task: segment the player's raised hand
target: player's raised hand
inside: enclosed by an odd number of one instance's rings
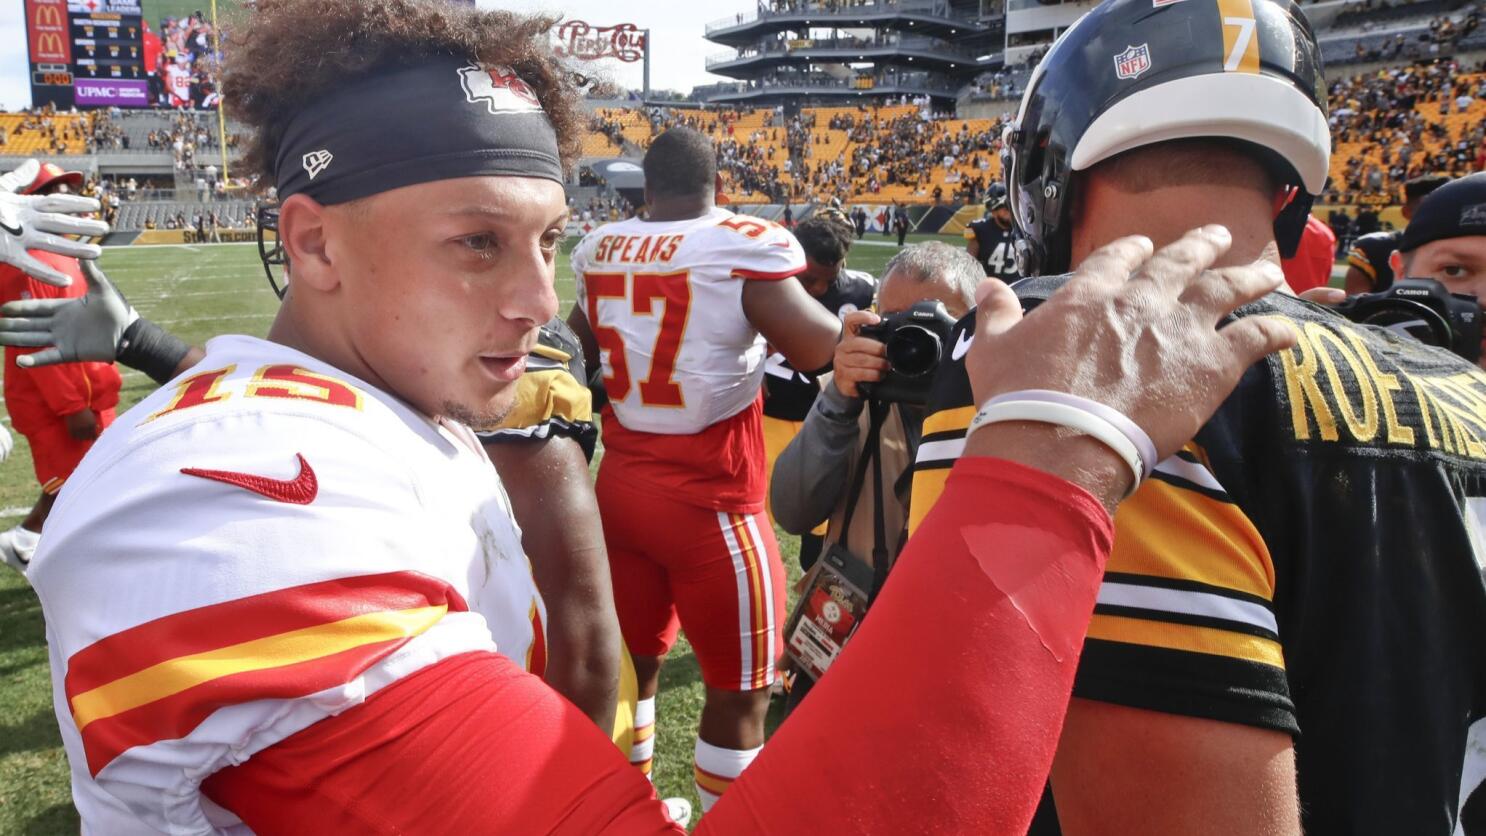
[[[35,180],[40,168],[40,163],[33,158],[0,178],[0,261],[14,266],[46,283],[64,287],[72,284],[69,276],[31,256],[28,251],[37,249],[81,259],[96,259],[102,254],[99,245],[70,239],[65,235],[100,236],[107,234],[109,227],[104,221],[74,216],[100,211],[99,201],[75,195],[23,195],[18,193]]]
[[[1091,254],[1057,293],[1024,318],[1015,294],[999,282],[988,282],[980,289],[976,336],[965,363],[977,404],[1004,393],[1037,389],[1064,392],[1101,403],[1125,415],[1148,434],[1160,460],[1174,453],[1198,431],[1235,387],[1242,373],[1265,355],[1296,344],[1295,331],[1277,318],[1249,317],[1218,326],[1234,310],[1279,288],[1285,282],[1279,266],[1266,262],[1235,268],[1207,269],[1231,246],[1231,235],[1220,226],[1196,229],[1153,255],[1151,241],[1139,235],[1121,239]],[[966,453],[1004,455],[1006,433],[999,427],[970,436]],[[1067,451],[1054,442],[1047,458],[1068,460]],[[1086,486],[1106,492],[1115,485]],[[1129,487],[1129,472],[1125,469],[1122,487]],[[1037,432],[1055,432],[1045,425]],[[1104,458],[1115,459],[1106,448]]]
[[[126,329],[140,317],[94,261],[82,261],[81,266],[88,285],[88,293],[83,297],[64,299],[41,299],[14,301],[0,307],[0,345],[20,347],[41,347],[45,350],[17,357],[18,366],[27,368],[82,361],[113,362],[116,358]]]

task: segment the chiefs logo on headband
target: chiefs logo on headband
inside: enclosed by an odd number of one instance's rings
[[[535,91],[511,69],[505,66],[486,66],[470,65],[459,70],[462,85],[468,101],[473,104],[485,104],[492,115],[507,113],[541,112],[542,108]]]

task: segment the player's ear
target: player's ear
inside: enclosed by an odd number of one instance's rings
[[[298,194],[285,199],[280,208],[278,232],[293,267],[293,280],[295,284],[325,291],[333,289],[339,281],[329,259],[327,248],[327,208],[306,195]]]
[[[1389,257],[1389,267],[1397,278],[1405,278],[1404,273],[1404,259],[1401,252],[1397,250],[1393,250]]]

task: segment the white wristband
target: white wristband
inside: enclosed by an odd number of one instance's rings
[[[1092,414],[1112,425],[1134,444],[1140,455],[1143,466],[1142,478],[1149,478],[1158,462],[1157,453],[1154,443],[1141,427],[1124,414],[1102,403],[1090,399],[1059,391],[1035,389],[1014,391],[991,399],[984,405],[1009,401],[1024,401],[1047,402],[1067,405]]]
[[[978,412],[967,429],[966,438],[988,424],[1012,421],[1030,421],[1065,426],[1093,437],[1121,457],[1130,469],[1133,477],[1132,492],[1149,474],[1155,463],[1154,445],[1146,434],[1124,416],[1116,413],[1128,427],[1121,426],[1100,412],[1113,410],[1101,404],[1072,396],[1054,399],[1039,396],[1041,392],[1016,392],[990,399]],[[1134,427],[1137,438],[1130,437],[1129,427]],[[1087,408],[1086,404],[1102,407],[1099,411]]]

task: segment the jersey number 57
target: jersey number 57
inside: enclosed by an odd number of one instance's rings
[[[624,336],[619,331],[600,322],[598,302],[604,299],[629,300],[629,311],[638,316],[656,316],[656,302],[660,303],[660,321],[655,342],[650,353],[650,367],[638,384],[641,401],[646,407],[684,407],[684,398],[680,387],[673,379],[675,365],[687,328],[692,297],[688,270],[668,273],[584,273],[584,281],[591,329],[598,345],[607,355],[604,383],[609,397],[615,401],[625,400],[634,385],[628,365]]]

